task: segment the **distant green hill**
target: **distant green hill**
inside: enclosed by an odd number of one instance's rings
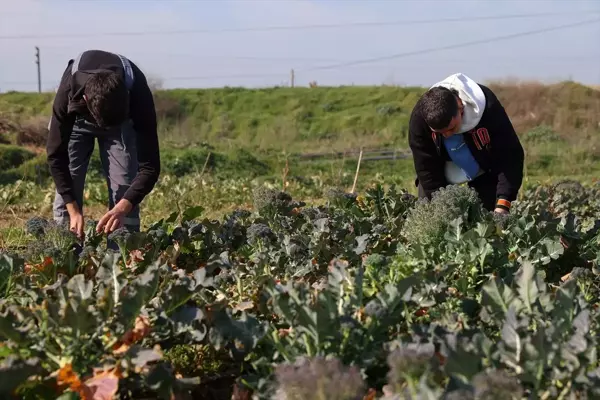
[[[163,143],[186,145],[204,142],[223,150],[238,147],[249,149],[295,152],[326,150],[339,150],[361,147],[406,147],[407,123],[413,106],[425,88],[411,87],[377,86],[365,87],[339,87],[244,89],[240,88],[159,90],[154,93]],[[546,126],[572,142],[588,138],[600,128],[600,91],[572,82],[564,82],[555,85],[528,84],[490,84],[502,101],[517,130],[522,133],[539,126]],[[16,123],[23,123],[34,119],[41,128],[45,127],[51,108],[53,93],[0,93],[0,117]]]

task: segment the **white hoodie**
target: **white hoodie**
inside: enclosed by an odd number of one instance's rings
[[[485,109],[486,101],[485,96],[482,90],[474,80],[461,73],[456,73],[433,85],[432,87],[440,86],[457,90],[458,94],[464,105],[464,111],[461,125],[457,133],[461,134],[469,131],[474,128],[478,124],[482,117]],[[464,171],[452,161],[447,161],[445,167],[445,176],[449,183],[454,184],[460,184],[469,181]],[[480,171],[478,176],[484,171]]]
[[[433,85],[432,87],[440,86],[457,90],[464,105],[464,112],[461,126],[458,133],[464,133],[474,128],[479,123],[485,109],[486,101],[485,96],[482,90],[474,80],[461,73],[456,73]]]

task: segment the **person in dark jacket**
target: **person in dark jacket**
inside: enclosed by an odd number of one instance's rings
[[[500,213],[508,213],[522,185],[524,162],[524,150],[503,106],[493,92],[487,87],[474,81],[462,73],[457,73],[432,86],[418,101],[411,114],[409,125],[409,145],[412,152],[417,178],[415,183],[418,187],[419,197],[431,199],[431,195],[440,188],[453,184],[466,183],[476,190],[485,208]]]
[[[99,50],[88,50],[68,62],[61,79],[53,104],[46,147],[48,163],[56,188],[53,210],[55,222],[68,223],[71,230],[82,238],[84,229],[83,202],[84,184],[90,159],[97,139],[100,158],[109,189],[109,209],[98,222],[96,231],[109,233],[122,226],[137,231],[140,227],[139,203],[152,191],[158,179],[160,171],[160,162],[156,115],[153,97],[145,76],[135,64],[121,55]]]

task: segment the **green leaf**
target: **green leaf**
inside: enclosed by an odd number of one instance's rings
[[[173,389],[176,384],[176,380],[174,372],[170,364],[164,362],[160,362],[151,369],[146,378],[146,383],[151,390],[155,391],[159,399],[165,400],[169,400],[173,398]]]
[[[237,319],[233,319],[230,315],[228,310],[219,310],[214,314],[213,327],[209,331],[209,338],[211,343],[218,349],[222,347],[227,343],[231,344],[230,349],[233,357],[242,357],[252,351],[266,332],[266,325],[255,318],[248,315],[242,312],[241,316]]]
[[[549,239],[544,242],[546,256],[542,257],[540,260],[543,265],[549,264],[551,260],[555,260],[559,258],[564,252],[564,248],[560,242],[556,240],[551,240]]]
[[[103,259],[101,264],[98,269],[96,276],[97,280],[106,284],[112,288],[112,303],[117,304],[120,299],[120,293],[125,283],[120,280],[119,278],[122,273],[118,263],[120,259],[119,255],[115,253],[107,253]]]
[[[130,284],[125,287],[123,291],[122,308],[122,313],[120,316],[124,322],[128,324],[132,322],[140,313],[141,308],[153,298],[158,288],[159,278],[159,269],[160,261],[156,261],[150,266],[140,275],[135,278]]]
[[[79,400],[80,398],[79,394],[75,392],[70,392],[70,391],[64,393],[55,399],[58,400]]]
[[[496,224],[492,222],[490,223],[485,223],[477,222],[475,230],[481,238],[487,238],[491,236],[496,230]]]
[[[498,278],[489,281],[482,287],[482,298],[481,302],[484,309],[492,315],[498,315],[503,318],[506,314],[510,306],[516,301],[516,297],[513,292]]]
[[[194,282],[193,286],[189,288],[191,289],[189,290],[196,290],[197,286],[207,287],[211,287],[213,284],[213,278],[211,277],[207,277],[207,272],[206,268],[199,268],[193,272]]]
[[[126,355],[130,360],[136,368],[143,368],[148,364],[162,359],[162,354],[158,353],[156,350],[152,349],[143,348],[138,345],[134,345],[127,351]]]
[[[4,315],[0,315],[0,336],[13,341],[16,343],[20,343],[26,338],[12,325],[17,322],[15,317],[12,313],[8,312]]]
[[[202,341],[206,335],[208,331],[207,327],[201,323],[204,318],[204,313],[200,308],[184,305],[171,316],[172,322],[173,320],[174,334],[179,335],[185,333],[189,333],[193,341],[198,342]],[[202,330],[196,328],[201,326]]]
[[[539,292],[534,277],[535,272],[535,268],[532,263],[526,263],[522,265],[522,266],[516,280],[517,283],[519,296],[526,308],[532,313],[532,306],[536,301],[538,297]]]
[[[573,326],[578,333],[585,334],[589,333],[591,328],[590,321],[590,309],[585,309],[578,314],[573,322]]]
[[[90,298],[91,298],[94,285],[92,281],[86,282],[84,275],[79,274],[72,277],[67,284],[67,288],[71,297],[73,297],[82,302]]]
[[[9,294],[7,293],[11,288],[12,280],[17,270],[22,269],[23,265],[21,260],[18,261],[18,268],[15,264],[15,260],[7,254],[0,253],[0,295],[4,296]]]
[[[170,224],[170,223],[174,223],[177,219],[178,215],[178,213],[179,212],[175,211],[171,213],[165,221],[165,223]]]
[[[444,366],[444,370],[448,375],[459,379],[464,382],[470,381],[472,377],[480,371],[481,359],[478,355],[465,351],[463,348],[459,347],[455,350],[450,350]]]
[[[355,248],[354,249],[354,253],[358,254],[359,255],[363,254],[367,249],[367,247],[369,243],[370,234],[364,234],[362,235],[357,237],[356,240],[357,244]]]
[[[511,349],[515,352],[515,356],[517,363],[520,359],[520,355],[522,351],[523,345],[520,337],[518,331],[518,323],[515,309],[512,307],[510,307],[506,314],[506,318],[502,327],[501,334],[502,339],[505,344]]]
[[[553,367],[552,362],[560,361],[556,358],[549,357],[555,344],[546,341],[546,330],[543,328],[539,328],[532,336],[530,339],[530,343],[527,343],[524,348],[524,373],[522,379],[525,382],[532,383],[536,388],[540,386],[544,379],[546,367]]]
[[[559,287],[556,292],[555,298],[553,303],[552,316],[553,322],[556,328],[562,331],[566,329],[570,329],[574,316],[575,296],[577,288],[575,280],[569,280]]]
[[[204,208],[201,206],[196,206],[188,208],[183,212],[181,222],[185,222],[193,220],[200,217],[204,211]]]
[[[43,370],[39,359],[35,358],[24,360],[19,359],[15,356],[10,355],[0,363],[0,394],[4,394],[8,398],[13,391],[30,377],[42,372]]]

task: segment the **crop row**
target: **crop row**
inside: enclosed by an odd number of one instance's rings
[[[551,187],[537,187],[525,193],[508,217],[485,212],[473,190],[455,185],[442,190],[429,202],[418,200],[404,190],[376,185],[359,196],[331,188],[325,194],[326,204],[312,207],[283,192],[260,186],[254,193],[254,209],[233,211],[220,220],[205,219],[200,205],[164,217],[142,232],[116,231],[107,238],[95,233],[90,220],[84,241],[77,241],[66,229],[35,216],[25,226],[32,241],[21,252],[0,254],[0,390],[3,398],[42,399],[214,398],[341,399],[547,399],[595,398],[600,395],[600,368],[598,360],[600,229],[600,189],[567,182]]]

